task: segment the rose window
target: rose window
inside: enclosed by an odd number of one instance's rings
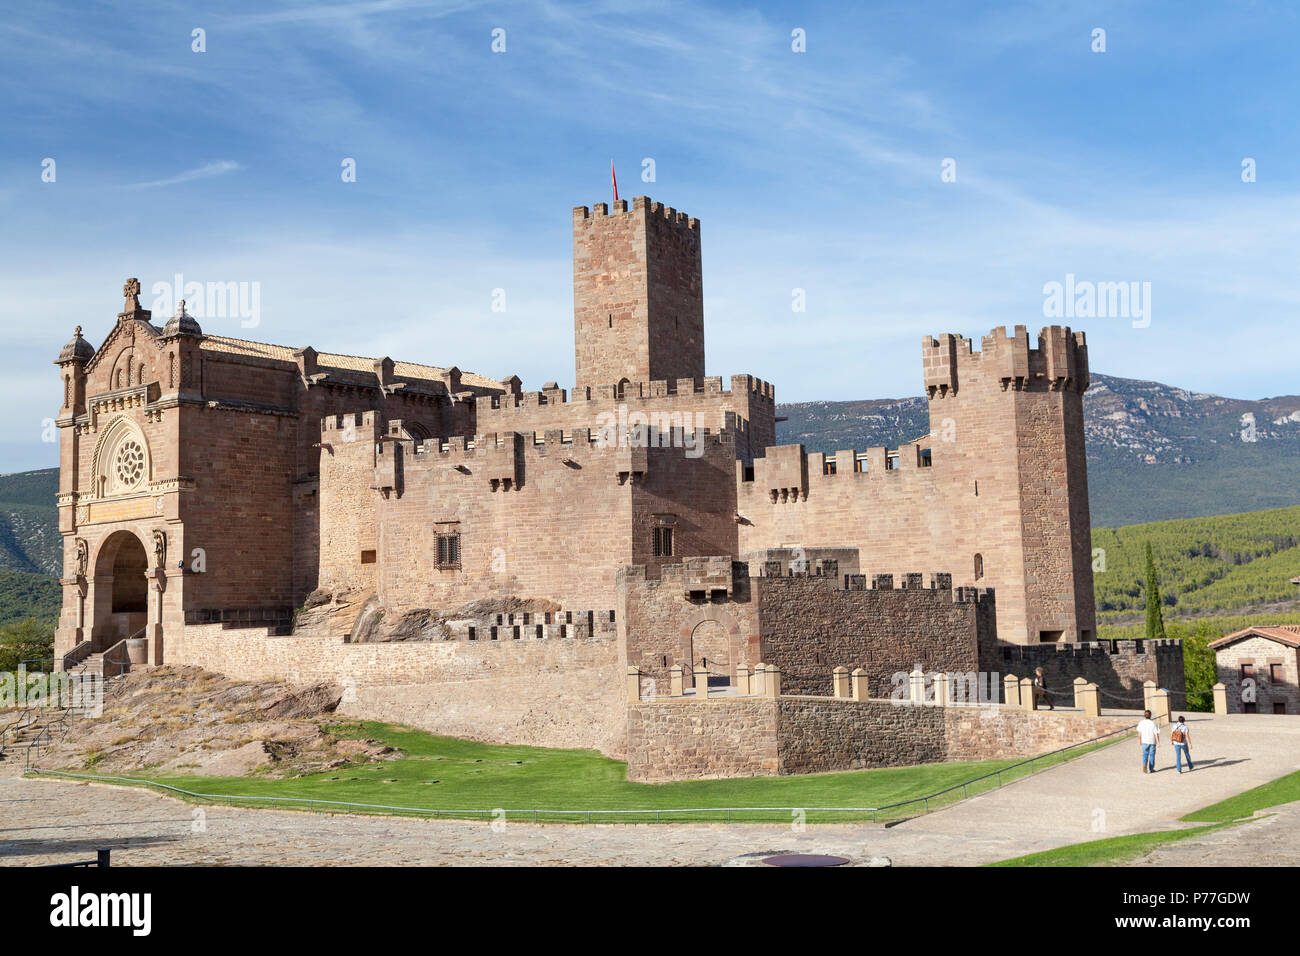
[[[116,476],[120,485],[127,488],[134,487],[142,479],[144,471],[144,452],[142,448],[136,441],[129,440],[122,443],[119,447],[115,457],[115,468]]]

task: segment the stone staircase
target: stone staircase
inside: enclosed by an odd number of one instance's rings
[[[65,672],[72,679],[70,692],[57,695],[63,703],[56,705],[32,705],[16,716],[0,721],[0,776],[15,776],[33,768],[40,755],[72,732],[77,723],[93,711],[96,716],[115,688],[121,685],[130,666],[105,660],[105,654],[91,654]]]
[[[50,707],[41,709],[30,708],[0,731],[0,776],[17,776],[29,769],[42,751],[47,749],[70,732],[78,716],[72,707]]]

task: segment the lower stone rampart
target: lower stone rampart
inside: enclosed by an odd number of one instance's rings
[[[524,639],[424,642],[347,643],[335,636],[274,636],[266,628],[234,629],[215,624],[186,627],[179,645],[169,649],[169,661],[200,666],[236,680],[283,680],[295,684],[326,682],[342,685],[343,699],[338,712],[349,717],[403,723],[436,733],[483,741],[553,747],[595,749],[617,758],[625,753],[625,702],[616,639]]]
[[[903,701],[784,696],[776,698],[681,698],[637,701],[630,706],[628,720],[629,779],[641,782],[840,771],[954,761],[1029,758],[1131,726],[1135,718],[1124,715],[1092,717],[1077,713],[1030,712],[1003,705],[953,706],[919,706]]]

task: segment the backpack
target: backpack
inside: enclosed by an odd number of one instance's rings
[[[1182,727],[1176,727],[1171,734],[1171,741],[1174,743],[1183,743],[1185,739],[1185,734]]]

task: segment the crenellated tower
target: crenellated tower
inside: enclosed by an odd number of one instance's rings
[[[1082,395],[1089,383],[1086,335],[1060,326],[1043,327],[1033,348],[1025,326],[1016,326],[1012,334],[1002,327],[983,337],[981,351],[974,351],[971,340],[949,334],[923,340],[924,384],[930,403],[932,461],[958,495],[947,503],[954,512],[954,567],[969,565],[970,577],[998,586],[999,637],[1017,643],[1093,640],[1096,634]]]
[[[641,195],[629,204],[621,199],[610,208],[604,203],[573,209],[574,305],[576,386],[581,387],[705,377],[700,221]]]

